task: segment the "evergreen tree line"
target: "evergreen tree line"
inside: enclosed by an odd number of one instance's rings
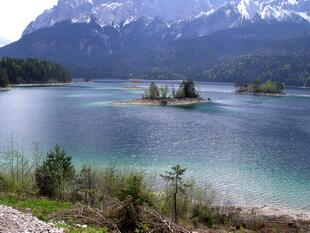
[[[287,85],[304,86],[310,86],[310,54],[308,50],[303,53],[297,52],[294,54],[284,53],[273,53],[269,52],[246,55],[231,59],[232,60],[225,60],[213,66],[209,66],[204,73],[204,80],[209,81],[241,82],[240,81],[252,83],[257,80],[266,81],[271,80],[283,83]]]
[[[181,99],[188,98],[200,98],[198,91],[196,89],[195,84],[193,80],[183,80],[180,85],[178,89],[176,91],[172,86],[170,91],[168,85],[164,85],[160,87],[154,82],[152,82],[147,90],[145,90],[144,98],[155,99],[160,99],[177,98]]]
[[[5,87],[11,84],[34,84],[57,83],[63,83],[71,81],[71,76],[69,72],[62,66],[58,64],[52,63],[48,61],[40,59],[22,59],[6,58],[2,58],[0,61],[0,87]]]

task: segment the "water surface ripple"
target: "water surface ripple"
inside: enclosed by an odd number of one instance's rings
[[[4,149],[9,143],[11,134],[19,146],[26,152],[30,151],[31,143],[36,140],[46,152],[58,142],[70,153],[77,164],[93,162],[107,166],[111,161],[119,166],[141,168],[148,172],[159,173],[178,163],[188,168],[188,174],[202,184],[209,183],[234,203],[257,205],[265,204],[277,207],[310,213],[310,89],[288,88],[286,97],[273,97],[238,95],[233,94],[233,86],[229,84],[199,83],[199,89],[203,96],[210,97],[215,103],[188,107],[160,107],[124,106],[112,104],[114,100],[138,98],[143,94],[143,90],[135,90],[125,89],[130,83],[120,82],[100,82],[87,84],[73,84],[65,87],[29,88],[16,88],[8,92],[0,92],[0,148]]]

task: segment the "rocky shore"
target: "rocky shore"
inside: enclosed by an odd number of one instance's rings
[[[193,98],[180,98],[160,99],[161,98],[156,99],[144,98],[142,99],[137,99],[120,101],[116,101],[113,103],[117,104],[132,105],[137,105],[156,106],[184,106],[196,104],[208,103],[211,102],[211,99]]]
[[[225,228],[213,229],[197,229],[185,232],[192,233],[196,232],[203,233],[226,233],[241,232],[239,230],[250,226],[259,225],[264,230],[258,232],[273,233],[276,226],[279,231],[276,232],[291,233],[296,232],[305,233],[310,232],[310,219],[308,215],[291,215],[281,210],[270,208],[266,206],[258,207],[230,207],[228,206],[221,209],[226,212],[227,216],[233,216],[237,219],[238,224],[229,225]],[[0,233],[65,233],[66,230],[54,227],[53,224],[49,224],[40,220],[29,213],[24,213],[7,206],[0,205]],[[80,229],[86,228],[88,225],[74,224]],[[242,232],[253,233],[258,231],[252,231],[244,230]],[[87,215],[87,217],[91,217],[91,215]],[[60,212],[57,213],[58,217]]]
[[[64,229],[56,228],[49,224],[39,220],[39,219],[35,217],[30,214],[26,214],[12,208],[1,205],[0,206],[0,233],[64,233]]]

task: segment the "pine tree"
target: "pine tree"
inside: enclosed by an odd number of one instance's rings
[[[185,194],[185,185],[183,182],[182,177],[186,171],[186,168],[182,168],[180,165],[176,165],[171,168],[171,171],[166,171],[164,175],[161,175],[161,176],[173,189],[173,195],[174,215],[174,220],[177,224],[178,220],[178,213],[177,202],[178,194],[181,193]]]
[[[159,97],[159,91],[158,86],[154,83],[156,82],[152,82],[149,88],[149,97],[153,99],[155,99]]]
[[[0,87],[7,87],[9,84],[9,80],[7,72],[5,69],[0,69]]]

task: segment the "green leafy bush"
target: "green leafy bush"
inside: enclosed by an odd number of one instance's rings
[[[27,158],[15,148],[11,145],[1,154],[0,159],[0,166],[1,170],[0,177],[0,191],[5,192],[9,192],[14,193],[20,195],[33,195],[37,193],[37,190],[34,181],[33,171],[32,166],[29,162]]]
[[[48,197],[55,198],[64,199],[65,191],[65,186],[71,182],[74,177],[75,171],[74,167],[71,161],[71,157],[67,155],[65,151],[57,144],[54,149],[47,153],[47,158],[40,167],[36,170],[35,175],[36,179],[36,183],[39,189],[40,194]]]
[[[123,210],[119,213],[119,217],[121,220],[120,225],[121,229],[131,232],[135,230],[138,227],[140,215],[141,214],[140,207],[144,205],[148,205],[149,206],[153,205],[153,196],[151,191],[147,187],[144,182],[143,175],[138,173],[130,173],[125,179],[124,187],[120,189],[119,196],[118,195],[119,200],[123,201],[124,205]]]

